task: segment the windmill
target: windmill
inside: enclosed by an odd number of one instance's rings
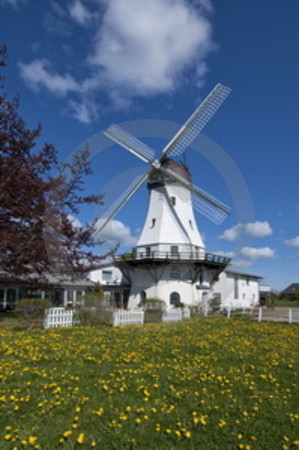
[[[227,259],[219,257],[210,257],[205,253],[203,241],[196,224],[192,207],[216,224],[220,224],[230,212],[230,208],[225,204],[192,183],[190,174],[186,167],[173,159],[181,156],[185,150],[202,130],[228,96],[231,89],[221,84],[217,84],[166,146],[158,159],[154,159],[154,150],[117,125],[112,125],[103,133],[109,138],[132,153],[150,166],[146,174],[136,177],[124,192],[102,217],[101,224],[96,233],[100,233],[142,185],[146,182],[150,191],[150,201],[146,220],[134,253],[129,258],[117,257],[115,263],[121,270],[131,285],[130,306],[136,306],[139,300],[150,295],[155,297],[168,296],[172,305],[188,296],[192,298],[191,303],[196,301],[195,287],[203,285],[207,290],[211,289],[212,282],[228,263]],[[182,280],[181,269],[183,268],[186,285],[192,286],[191,291],[184,287],[182,293],[178,292],[178,282]],[[175,273],[179,274],[176,278]]]

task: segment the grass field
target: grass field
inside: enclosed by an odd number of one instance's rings
[[[290,449],[298,447],[298,399],[297,395],[298,369],[298,325],[253,322],[245,319],[193,319],[178,323],[111,328],[86,328],[15,331],[9,328],[0,328],[0,449],[40,448],[45,449],[81,449],[94,447],[101,449],[248,449]]]

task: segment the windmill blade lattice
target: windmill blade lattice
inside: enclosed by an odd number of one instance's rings
[[[151,163],[154,157],[154,150],[117,125],[113,124],[108,129],[104,131],[104,134],[112,140],[122,146],[141,159],[146,162]]]
[[[131,184],[128,187],[122,194],[101,217],[102,222],[99,228],[96,229],[94,233],[94,237],[98,235],[105,227],[107,224],[117,213],[134,194],[142,185],[146,181],[149,176],[149,171],[148,173],[135,177]]]
[[[222,223],[229,213],[222,210],[215,206],[211,203],[202,197],[200,197],[196,194],[192,192],[192,201],[194,209],[213,222],[218,225]]]
[[[161,167],[160,170],[166,174],[175,181],[176,181],[180,184],[187,189],[192,192],[194,199],[194,206],[196,210],[200,212],[215,223],[220,224],[231,211],[229,207],[211,195],[196,186],[176,173],[169,169]]]
[[[231,91],[231,89],[221,84],[217,84],[215,88],[212,91],[193,113],[174,137],[165,148],[162,156],[179,156],[192,142],[205,126],[211,118],[220,107]]]

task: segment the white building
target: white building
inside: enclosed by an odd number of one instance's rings
[[[191,306],[203,305],[210,302],[217,301],[221,307],[244,308],[248,308],[259,304],[260,296],[260,281],[262,277],[246,273],[235,272],[228,269],[223,271],[211,285],[204,282],[195,284],[195,290],[189,290],[187,286],[191,284],[191,280],[188,273],[180,272],[183,265],[176,265],[172,263],[164,269],[164,277],[161,277],[157,286],[152,280],[151,287],[147,288],[148,297],[158,297],[169,305],[176,303],[176,295],[173,293],[186,292],[186,297],[180,297],[180,301],[185,304]],[[110,292],[120,306],[128,306],[130,309],[138,306],[139,302],[145,297],[143,291],[132,292],[130,283],[115,264],[111,262],[105,264],[96,271],[91,274],[92,281],[101,283],[105,291]],[[142,272],[139,268],[140,286],[144,286],[148,282],[146,270]],[[196,292],[192,298],[188,297],[188,292]],[[131,289],[130,301],[128,305],[128,297],[128,293]],[[173,280],[171,280],[171,271],[173,274]],[[159,296],[155,295],[158,290]],[[137,285],[136,278],[134,286]]]
[[[223,306],[240,307],[248,307],[259,302],[259,277],[228,271],[224,272],[231,259],[222,256],[207,253],[195,220],[191,196],[191,192],[174,179],[170,177],[161,170],[153,170],[150,175],[148,183],[149,195],[149,204],[145,223],[136,246],[131,253],[116,256],[113,265],[103,265],[99,271],[92,274],[91,279],[100,283],[115,296],[118,305],[122,305],[130,308],[136,308],[143,299],[150,298],[158,298],[164,301],[168,307],[180,303],[190,306],[204,305],[217,297]],[[162,169],[169,169],[186,182],[190,182],[190,175],[187,168],[171,159],[167,158],[162,162]],[[119,286],[124,285],[123,292]]]
[[[260,296],[260,285],[259,283],[262,277],[254,275],[232,271],[228,269],[221,273],[218,280],[215,283],[213,287],[213,297],[218,297],[222,306],[224,307],[241,308],[247,308],[255,306],[259,304]]]

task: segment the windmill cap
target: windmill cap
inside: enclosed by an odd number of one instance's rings
[[[165,158],[161,163],[162,167],[169,169],[187,181],[191,182],[191,175],[186,165],[179,163],[174,160],[169,158]],[[148,188],[150,189],[168,184],[172,184],[176,182],[170,178],[158,169],[153,169],[149,178],[148,184]]]

